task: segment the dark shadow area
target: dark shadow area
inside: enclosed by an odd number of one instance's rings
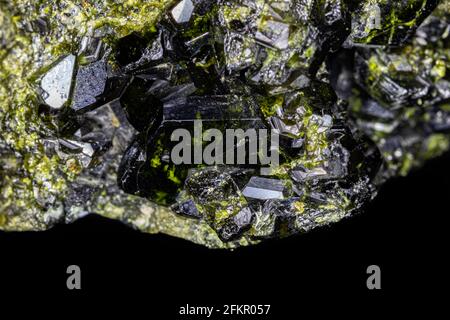
[[[362,214],[329,227],[286,239],[270,241],[257,246],[230,251],[210,250],[186,241],[163,235],[148,235],[133,230],[120,223],[92,215],[69,225],[60,225],[49,231],[38,233],[0,233],[0,272],[2,276],[1,286],[19,292],[45,289],[70,296],[96,296],[97,292],[137,297],[167,315],[176,314],[179,306],[188,303],[194,304],[269,303],[274,305],[273,316],[299,309],[299,301],[320,301],[326,297],[349,299],[353,297],[369,301],[406,295],[419,298],[426,292],[431,293],[446,283],[448,244],[447,219],[450,194],[450,153],[441,158],[431,161],[423,168],[414,172],[408,177],[395,179],[385,184],[378,196]],[[72,264],[80,265],[82,272],[82,292],[69,292],[66,288],[66,267]],[[372,264],[380,265],[382,272],[382,290],[378,292],[366,290],[366,267]]]

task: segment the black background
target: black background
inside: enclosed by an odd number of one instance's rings
[[[366,303],[372,311],[387,303],[399,306],[399,298],[407,298],[405,308],[415,308],[424,296],[441,296],[439,289],[446,290],[449,276],[447,219],[450,199],[450,153],[403,178],[395,179],[384,185],[378,196],[366,209],[364,213],[331,226],[302,235],[282,240],[269,241],[257,246],[230,251],[210,250],[186,241],[163,235],[150,235],[137,232],[117,222],[91,215],[71,225],[60,225],[47,232],[35,233],[0,233],[0,290],[10,295],[30,293],[35,297],[50,293],[66,299],[96,299],[104,295],[113,296],[118,303],[110,303],[106,308],[113,309],[131,299],[135,309],[145,309],[146,315],[161,314],[163,319],[176,319],[179,307],[188,303],[197,305],[250,304],[271,304],[273,319],[285,319],[288,314],[301,314],[315,304],[314,313],[321,313],[334,300],[345,306]],[[72,264],[80,265],[82,272],[82,291],[69,291],[66,287],[66,267]],[[369,291],[366,286],[366,268],[373,264],[381,266],[381,291]],[[231,317],[238,320],[245,317]]]

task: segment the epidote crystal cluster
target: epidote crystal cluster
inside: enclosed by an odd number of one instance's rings
[[[52,5],[19,2],[16,7],[6,6],[0,18],[10,22],[1,31],[2,92],[2,131],[0,137],[0,165],[1,186],[0,228],[7,230],[45,229],[57,222],[70,222],[88,213],[96,213],[123,221],[145,232],[163,232],[212,247],[233,247],[255,243],[261,240],[286,236],[338,221],[355,213],[375,195],[378,188],[388,178],[404,174],[448,149],[450,138],[450,80],[448,71],[450,55],[450,12],[448,3],[431,0],[377,1],[325,0],[182,0],[177,1],[101,3],[96,5],[67,1]],[[177,165],[170,158],[170,133],[180,127],[192,132],[195,121],[201,119],[205,127],[223,130],[254,128],[272,130],[279,136],[281,162],[266,175],[261,174],[261,164],[243,165],[201,163]],[[24,66],[16,70],[8,65],[13,57]],[[46,43],[57,41],[56,37],[65,39],[49,49]],[[33,47],[27,51],[22,45],[26,38]],[[33,15],[23,16],[23,10],[32,8]],[[70,23],[61,19],[70,16]]]

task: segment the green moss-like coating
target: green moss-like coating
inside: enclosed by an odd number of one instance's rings
[[[57,204],[64,195],[68,181],[73,180],[81,172],[75,161],[62,161],[57,157],[48,158],[44,151],[42,141],[49,133],[38,114],[39,99],[36,92],[36,81],[43,72],[63,55],[76,52],[82,36],[109,29],[107,40],[112,43],[118,38],[134,31],[141,32],[151,28],[155,23],[164,9],[173,3],[169,0],[138,1],[130,0],[89,2],[80,0],[34,1],[14,0],[0,3],[0,39],[4,46],[0,47],[0,122],[2,126],[0,139],[24,160],[15,172],[8,172],[6,177],[0,181],[0,192],[1,214],[11,216],[2,225],[2,229],[27,229],[46,228],[44,216],[47,204]],[[42,33],[33,30],[33,23],[38,19],[44,20],[48,30]],[[9,199],[15,199],[12,203]]]

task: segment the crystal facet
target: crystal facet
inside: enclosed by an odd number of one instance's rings
[[[41,81],[41,87],[44,92],[43,98],[46,104],[47,104],[54,109],[61,109],[65,104],[68,101],[71,90],[76,57],[73,55],[68,55],[46,73]]]

